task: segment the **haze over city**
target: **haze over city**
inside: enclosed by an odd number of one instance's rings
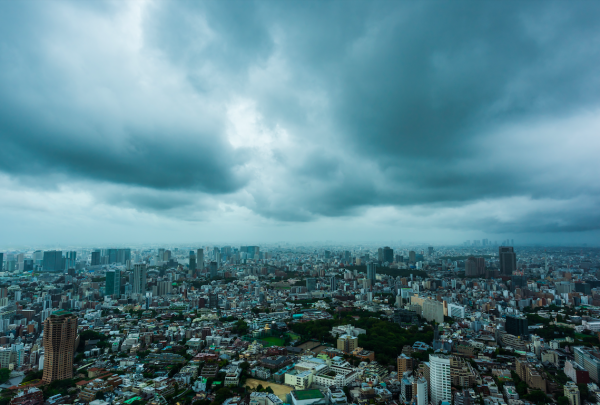
[[[240,243],[309,242],[461,244],[466,239],[515,239],[519,244],[596,245],[600,242],[600,160],[598,9],[598,2],[293,2],[77,1],[7,2],[0,3],[0,211],[1,247],[162,243]]]

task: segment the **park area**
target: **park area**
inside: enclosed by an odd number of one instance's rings
[[[253,389],[259,386],[257,385],[261,385],[265,388],[270,387],[275,395],[279,397],[282,401],[286,402],[286,395],[292,391],[292,387],[290,387],[285,385],[268,382],[251,378],[248,378],[245,385]]]

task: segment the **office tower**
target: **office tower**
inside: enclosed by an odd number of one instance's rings
[[[96,250],[91,253],[91,266],[97,266],[101,264],[101,257],[100,259],[101,254],[100,251]]]
[[[430,246],[429,248],[428,246],[428,253],[429,257],[432,257],[434,252],[434,248]]]
[[[412,371],[413,369],[413,359],[405,354],[401,354],[397,359],[397,363],[398,381],[401,381],[404,373],[408,371]]]
[[[134,294],[144,294],[146,290],[147,286],[146,269],[146,264],[135,264],[133,273],[132,292]]]
[[[4,253],[0,253],[0,271],[3,271],[3,265],[4,257]]]
[[[116,249],[116,263],[125,264],[127,263],[127,261],[131,260],[131,249],[129,248],[125,248],[123,249]]]
[[[257,246],[249,246],[247,247],[248,257],[250,259],[258,259],[259,254],[260,252],[260,248]]]
[[[221,252],[215,252],[215,261],[217,264],[217,268],[220,268],[222,264]]]
[[[204,249],[200,248],[196,250],[196,266],[198,270],[202,271],[204,268]]]
[[[367,264],[367,278],[371,283],[371,285],[374,285],[376,281],[377,263],[372,262]]]
[[[308,292],[310,292],[316,290],[316,279],[314,278],[307,278],[306,281],[306,287]]]
[[[216,309],[218,309],[218,295],[217,293],[211,294],[213,293],[209,294],[209,308]]]
[[[75,268],[76,264],[77,251],[68,251],[67,253],[66,251],[65,262],[65,267],[67,270],[71,268]]]
[[[390,264],[393,263],[394,259],[393,249],[390,249],[392,248],[385,246],[382,251],[383,257],[383,262],[386,262]]]
[[[165,250],[163,256],[163,261],[167,262],[171,259],[172,253],[170,250]]]
[[[195,272],[196,268],[196,256],[194,252],[195,251],[190,251],[189,254],[189,270],[192,274]]]
[[[416,252],[414,251],[409,251],[409,263],[415,263],[416,261]]]
[[[324,253],[324,258],[326,259],[330,259],[331,257],[331,251],[327,250],[325,250]]]
[[[349,251],[345,251],[344,254],[344,260],[346,263],[350,263],[351,261],[351,252]]]
[[[431,403],[435,405],[439,405],[441,401],[446,401],[451,402],[451,386],[450,363],[450,357],[446,355],[436,354],[430,354],[429,356],[431,399]]]
[[[44,321],[44,329],[43,344],[45,351],[45,355],[42,382],[47,383],[57,380],[69,379],[73,377],[73,360],[75,348],[75,343],[77,335],[77,317],[65,311],[56,311]]]
[[[62,251],[44,251],[43,258],[43,271],[53,272],[64,271],[64,261],[62,255]]]
[[[528,322],[527,318],[510,315],[506,315],[505,331],[508,333],[515,336],[523,336],[528,335]]]
[[[511,275],[517,268],[516,259],[516,255],[512,246],[500,246],[499,249],[500,270],[500,274],[505,275]]]
[[[335,291],[337,287],[337,280],[334,276],[330,278],[330,291]]]
[[[465,276],[468,277],[481,276],[485,274],[485,258],[477,258],[472,256],[467,259],[465,263]]]
[[[213,261],[209,264],[210,276],[211,279],[215,279],[217,276],[218,266],[217,262]]]
[[[163,261],[164,260],[164,256],[165,250],[164,248],[159,248],[158,251],[157,256],[159,261]]]
[[[120,298],[121,270],[111,270],[107,271],[106,275],[105,294],[107,295],[111,295],[116,298]]]

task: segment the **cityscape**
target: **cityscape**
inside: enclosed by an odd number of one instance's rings
[[[161,404],[174,403],[278,405],[287,404],[487,404],[596,403],[600,398],[600,248],[507,246],[513,238],[497,243],[485,239],[465,242],[457,246],[295,246],[290,244],[259,246],[182,246],[11,251],[1,253],[0,294],[0,372],[2,401],[13,404]]]
[[[600,1],[344,0],[0,0],[0,405],[600,405]]]

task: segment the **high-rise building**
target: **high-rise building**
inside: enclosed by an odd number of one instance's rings
[[[91,266],[97,266],[101,264],[101,252],[98,250],[91,252]]]
[[[416,263],[416,252],[414,251],[409,251],[409,263]]]
[[[393,263],[394,259],[393,249],[390,249],[392,248],[385,246],[387,247],[384,247],[382,252],[383,254],[383,262],[386,262],[390,264]]]
[[[478,258],[471,256],[465,261],[465,276],[468,277],[477,276],[481,276],[485,274],[485,259],[482,257]]]
[[[44,251],[43,256],[43,271],[54,272],[64,271],[64,260],[62,256],[62,251]]]
[[[118,270],[111,270],[107,271],[106,275],[105,292],[106,295],[111,295],[116,298],[120,298],[121,273],[121,271],[117,269]]]
[[[332,276],[330,279],[330,291],[335,291],[337,288],[337,280],[335,276]]]
[[[429,404],[428,385],[427,380],[423,377],[415,377],[413,384],[413,388],[412,392],[415,399],[415,405],[425,405]]]
[[[526,317],[515,316],[511,315],[507,315],[506,317],[505,330],[507,333],[516,336],[524,336],[528,335],[528,321]]]
[[[216,309],[218,309],[218,295],[217,293],[211,294],[213,293],[209,294],[209,308]]]
[[[589,373],[589,378],[596,383],[600,383],[600,353],[596,350],[591,349],[583,346],[579,346],[574,349],[576,363],[583,368]]]
[[[429,246],[428,249],[428,253],[429,257],[432,257],[434,252],[434,248],[431,246]]]
[[[201,272],[203,269],[204,271],[204,249],[200,248],[196,250],[196,263],[197,269]]]
[[[146,292],[147,286],[146,268],[146,264],[141,263],[134,265],[132,287],[132,294],[143,294]]]
[[[215,279],[217,276],[218,267],[218,263],[215,261],[211,261],[209,267],[210,273],[210,277],[211,279]]]
[[[516,255],[512,246],[500,246],[499,248],[500,274],[505,275],[511,275],[517,268],[516,259]]]
[[[0,272],[3,271],[3,265],[4,257],[4,253],[0,253]]]
[[[402,379],[403,374],[408,371],[412,371],[413,369],[413,359],[405,354],[401,354],[397,359],[397,363],[398,381],[401,381]]]
[[[382,263],[384,260],[383,250],[382,248],[378,248],[378,262]]]
[[[376,280],[377,267],[377,263],[372,262],[367,264],[367,280],[369,280],[372,286],[375,284]]]
[[[77,317],[66,311],[57,311],[44,320],[44,329],[43,344],[45,353],[42,382],[48,383],[57,380],[69,379],[73,377],[73,362],[75,347],[75,343],[77,336]]]
[[[194,251],[190,251],[189,254],[189,271],[193,274],[196,270],[196,256]]]
[[[306,278],[306,287],[308,292],[310,292],[316,290],[316,279],[314,278]]]
[[[436,354],[430,354],[429,359],[429,363],[430,371],[429,369],[431,396],[431,403],[435,405],[439,405],[441,401],[446,401],[451,402],[452,398],[451,393],[451,376],[450,357],[446,355]]]
[[[65,267],[66,269],[75,268],[76,264],[77,251],[69,251],[67,253],[66,251],[65,262]]]

